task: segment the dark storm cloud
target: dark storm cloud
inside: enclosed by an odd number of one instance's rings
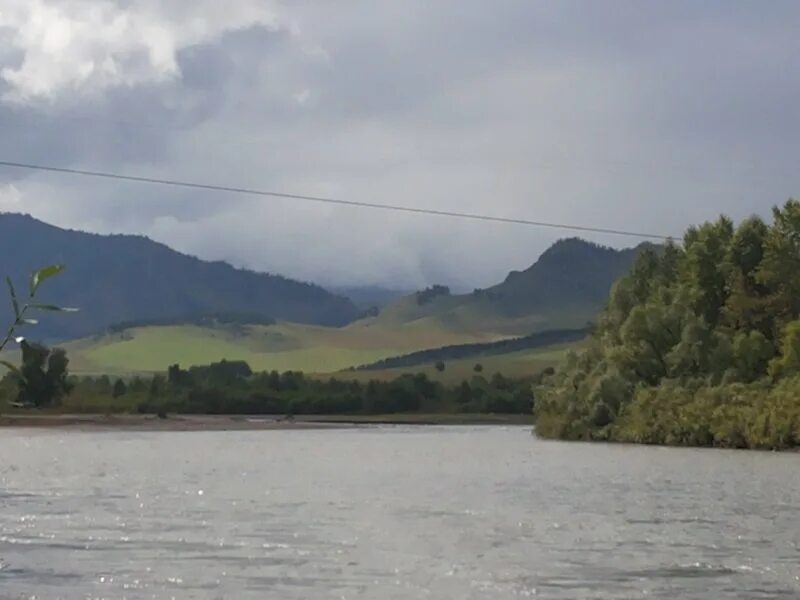
[[[238,0],[223,10],[215,3],[100,2],[109,18],[124,16],[128,25],[87,40],[63,38],[64,23],[81,23],[88,0],[72,1],[53,22],[64,46],[54,63],[25,34],[26,12],[58,3],[9,0],[17,12],[0,13],[0,64],[14,73],[3,71],[0,154],[5,158],[364,200],[676,234],[689,224],[725,212],[739,218],[797,194],[800,183],[794,157],[800,154],[800,41],[796,34],[800,5],[794,2],[503,1],[280,3]],[[5,172],[0,207],[28,211],[57,223],[106,231],[140,231],[195,254],[330,283],[376,282],[418,286],[442,280],[465,287],[497,281],[509,269],[526,267],[559,233],[251,198]],[[83,79],[82,65],[91,58],[99,68]],[[629,240],[597,236],[598,241],[620,245]],[[199,25],[190,18],[207,13],[209,19]]]

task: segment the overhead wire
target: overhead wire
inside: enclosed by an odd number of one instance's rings
[[[476,213],[389,204],[273,191],[244,187],[214,184],[191,181],[124,174],[120,173],[71,168],[15,161],[0,160],[0,166],[11,168],[131,182],[221,192],[288,199],[345,206],[445,217],[528,226],[633,237],[647,239],[670,240],[675,236],[622,229],[543,221],[524,218],[508,217]]]

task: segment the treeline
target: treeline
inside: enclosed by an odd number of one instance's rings
[[[454,387],[446,387],[421,374],[407,374],[388,381],[373,380],[366,383],[335,378],[319,379],[294,371],[252,373],[246,363],[238,361],[223,361],[204,367],[195,367],[185,370],[176,365],[171,366],[165,379],[153,379],[148,400],[136,408],[141,412],[164,412],[220,414],[380,414],[423,411],[430,412],[449,412],[525,413],[532,409],[532,387],[530,383],[516,382],[497,374],[488,380],[480,376]]]
[[[436,298],[442,296],[450,296],[451,292],[450,288],[446,286],[437,284],[415,293],[416,303],[421,306],[430,303]]]
[[[107,376],[69,378],[69,394],[58,397],[52,404],[67,412],[133,412],[165,415],[171,413],[196,414],[254,414],[277,415],[322,414],[381,414],[411,412],[513,413],[526,414],[532,410],[533,398],[531,381],[513,380],[497,374],[489,378],[477,375],[457,386],[445,386],[421,374],[408,374],[389,381],[376,380],[365,383],[334,378],[320,379],[294,371],[253,373],[247,363],[240,361],[223,361],[209,365],[185,369],[173,364],[165,375],[160,374],[148,378],[112,379]],[[19,393],[10,374],[0,385],[0,400],[10,405]]]
[[[274,325],[276,321],[269,317],[256,313],[224,312],[213,312],[196,315],[188,315],[159,318],[131,320],[113,324],[106,328],[107,333],[119,333],[128,329],[141,327],[154,326],[193,325],[204,327],[220,325]]]
[[[431,363],[437,361],[453,360],[502,354],[565,343],[575,342],[585,338],[589,333],[589,329],[565,329],[544,331],[526,336],[493,342],[454,345],[419,351],[400,356],[387,358],[367,365],[361,366],[350,370],[361,370],[365,371],[414,366]]]
[[[792,200],[774,211],[771,226],[754,216],[735,227],[727,217],[687,230],[682,246],[672,244],[642,252],[629,275],[615,285],[586,352],[570,355],[563,366],[537,390],[537,434],[557,438],[750,448],[781,449],[800,445],[800,202]]]

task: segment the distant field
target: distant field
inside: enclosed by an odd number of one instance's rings
[[[492,356],[446,361],[446,370],[440,374],[432,363],[410,367],[358,372],[343,371],[350,368],[424,349],[461,344],[496,341],[504,338],[496,333],[469,333],[452,331],[428,319],[401,326],[381,324],[366,320],[341,328],[285,323],[270,325],[225,325],[205,327],[193,325],[140,327],[60,344],[68,352],[71,373],[83,374],[131,375],[165,371],[169,365],[178,363],[183,367],[206,364],[224,359],[247,361],[254,370],[293,370],[363,380],[392,378],[407,372],[422,372],[437,380],[449,383],[472,377],[474,364],[481,362],[486,377],[498,372],[511,377],[533,374],[558,363],[567,349],[575,344],[545,347]],[[5,352],[2,358],[16,362],[19,358],[19,352]]]
[[[568,350],[578,348],[581,343],[574,343],[491,356],[445,361],[445,370],[441,372],[436,369],[434,363],[430,363],[422,365],[380,370],[358,371],[348,371],[334,374],[337,377],[365,381],[372,379],[383,380],[393,379],[405,373],[423,373],[434,380],[449,384],[458,383],[478,374],[489,377],[496,373],[500,373],[508,377],[521,377],[535,375],[545,368],[559,364]],[[482,373],[475,373],[474,366],[479,363],[483,368]]]
[[[64,344],[70,358],[72,372],[120,374],[158,372],[175,363],[185,367],[222,360],[246,360],[254,370],[301,370],[306,372],[328,373],[421,349],[453,344],[495,340],[495,336],[457,333],[434,327],[384,327],[361,323],[342,328],[334,328],[284,323],[268,326],[237,326],[200,327],[194,325],[147,327],[136,328],[117,333],[88,338]]]
[[[404,298],[384,308],[378,316],[365,319],[353,325],[358,327],[373,326],[379,328],[412,328],[422,330],[468,332],[474,334],[479,332],[483,338],[490,332],[495,338],[524,336],[534,332],[557,329],[575,329],[585,327],[590,315],[596,312],[597,307],[593,305],[578,305],[551,307],[543,311],[515,317],[497,314],[496,308],[485,300],[477,300],[467,295],[440,297],[430,304],[419,305],[413,297]]]

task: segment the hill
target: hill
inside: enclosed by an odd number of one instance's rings
[[[195,319],[217,313],[240,314],[319,325],[339,326],[356,319],[360,311],[350,300],[333,294],[318,286],[278,276],[239,269],[223,262],[208,262],[176,251],[142,236],[122,235],[100,235],[62,229],[20,214],[0,214],[0,274],[10,276],[22,290],[30,272],[46,264],[62,263],[68,266],[65,273],[48,285],[45,299],[62,305],[79,307],[81,311],[67,318],[43,317],[35,334],[46,339],[75,338],[98,332],[119,322],[179,319]],[[0,308],[0,318],[7,320],[11,313],[10,306]]]
[[[18,280],[36,265],[54,262],[68,263],[68,272],[48,286],[45,300],[82,307],[80,313],[42,323],[46,338],[74,338],[66,345],[74,373],[134,373],[162,371],[175,362],[185,367],[228,359],[247,360],[255,370],[299,370],[324,374],[404,355],[402,368],[433,367],[435,352],[445,352],[449,364],[459,358],[466,373],[473,355],[492,354],[492,363],[499,366],[503,356],[514,354],[520,373],[533,365],[528,356],[534,348],[539,355],[555,344],[576,340],[580,333],[562,339],[558,330],[583,330],[601,309],[613,281],[626,271],[641,249],[615,250],[575,239],[562,240],[550,248],[527,270],[511,273],[500,284],[469,294],[456,295],[439,285],[391,302],[376,315],[352,321],[363,310],[354,303],[313,285],[236,269],[224,263],[206,263],[139,236],[104,236],[63,230],[20,215],[0,215],[0,245],[10,257],[17,246],[19,259],[7,267]],[[359,289],[360,300],[396,294],[381,289]],[[25,244],[26,239],[37,239],[37,244]],[[522,336],[522,341],[501,341]]]
[[[434,286],[388,305],[376,316],[361,322],[365,325],[376,324],[386,327],[396,326],[439,327],[467,332],[473,331],[492,332],[499,337],[522,335],[544,330],[582,328],[598,314],[605,304],[611,285],[629,270],[637,255],[649,245],[643,244],[635,248],[619,250],[601,246],[576,238],[560,240],[544,252],[534,264],[523,271],[511,272],[503,282],[483,290],[475,290],[472,294],[454,295],[444,286]]]
[[[372,370],[348,370],[335,375],[340,378],[366,382],[371,380],[390,381],[405,374],[423,374],[431,380],[446,384],[457,384],[464,381],[471,381],[475,376],[490,379],[497,373],[509,378],[528,379],[540,376],[545,369],[555,367],[562,362],[569,352],[581,349],[583,341],[542,347],[476,357],[468,357],[445,361],[445,368],[442,372],[436,368],[436,361],[424,362],[410,366],[401,366]],[[480,365],[481,371],[476,373],[475,366]]]
[[[335,328],[286,323],[267,325],[242,325],[217,321],[213,324],[160,325],[128,328],[62,344],[70,357],[70,371],[79,375],[144,375],[165,371],[169,365],[177,363],[186,368],[196,365],[205,365],[222,360],[244,360],[256,371],[301,371],[318,375],[325,379],[330,375],[347,381],[392,380],[406,373],[424,373],[432,380],[453,385],[476,375],[473,369],[477,362],[484,367],[482,374],[488,379],[497,372],[509,377],[532,377],[562,360],[568,350],[580,347],[584,343],[571,341],[582,337],[582,332],[547,332],[524,338],[516,338],[501,342],[471,342],[479,338],[442,330],[423,332],[410,328],[406,330],[368,330],[354,326]],[[441,352],[451,353],[445,361],[446,369],[441,373],[435,366]],[[19,353],[12,351],[2,355],[5,360],[16,361]],[[374,367],[367,370],[352,370],[356,366],[372,362]],[[419,347],[436,347],[431,352],[412,353]],[[388,359],[385,364],[374,364],[382,359]],[[399,361],[390,358],[404,355]]]
[[[212,323],[200,321],[191,324],[138,326],[120,330],[114,328],[108,332],[62,344],[70,358],[70,369],[75,373],[118,374],[162,372],[171,364],[177,363],[185,367],[207,364],[224,359],[247,361],[254,370],[299,370],[311,373],[329,373],[424,348],[466,343],[492,339],[442,330],[419,331],[413,328],[390,330],[358,327],[354,325],[337,328],[295,323],[255,324],[226,323],[218,320]],[[16,361],[18,353],[10,353],[6,358]]]
[[[532,334],[528,336],[504,339],[500,341],[454,345],[417,351],[412,353],[380,360],[370,364],[357,367],[358,371],[372,371],[401,368],[405,368],[448,361],[480,358],[492,356],[499,356],[531,350],[576,343],[586,337],[589,333],[588,329],[576,330],[551,330]]]

